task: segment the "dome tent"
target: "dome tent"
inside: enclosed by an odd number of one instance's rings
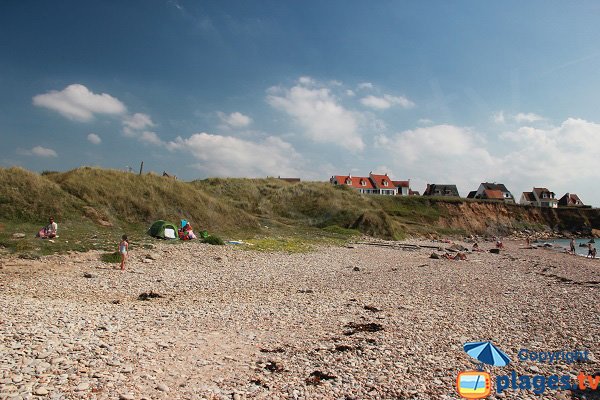
[[[158,220],[153,223],[149,229],[148,232],[149,235],[157,238],[168,239],[175,239],[179,236],[177,236],[178,229],[176,225],[170,222],[162,220]]]

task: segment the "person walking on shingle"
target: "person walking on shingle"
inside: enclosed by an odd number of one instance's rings
[[[123,272],[125,269],[125,262],[127,257],[128,249],[129,244],[128,241],[127,235],[123,235],[122,238],[121,242],[119,244],[119,252],[121,256],[121,262],[120,267]]]

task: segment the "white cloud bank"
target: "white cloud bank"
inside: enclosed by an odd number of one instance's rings
[[[126,107],[122,102],[106,93],[96,94],[90,91],[86,86],[79,84],[71,84],[61,91],[51,91],[47,93],[37,95],[33,97],[33,104],[40,107],[44,107],[57,112],[67,118],[73,120],[84,122],[88,122],[94,119],[94,114],[120,115],[126,112]]]
[[[302,77],[295,86],[288,89],[280,87],[271,87],[268,91],[267,101],[272,107],[285,113],[289,116],[302,128],[305,137],[317,143],[330,143],[351,151],[359,151],[364,149],[365,145],[358,130],[359,126],[358,120],[359,116],[354,112],[343,107],[332,93],[328,87],[316,86],[316,82],[310,78]]]
[[[570,117],[558,126],[543,128],[525,126],[503,133],[492,144],[472,129],[450,125],[439,125],[408,130],[389,136],[382,135],[376,138],[376,147],[388,153],[394,170],[401,174],[397,179],[412,178],[416,190],[423,190],[426,183],[453,183],[458,185],[462,195],[466,196],[468,191],[476,189],[481,181],[495,181],[505,183],[518,200],[522,191],[530,190],[534,187],[547,187],[559,196],[567,192],[578,193],[585,202],[600,202],[600,188],[594,184],[600,165],[600,159],[595,144],[600,142],[600,124]]]
[[[569,190],[575,192],[577,188],[594,188],[598,169],[600,169],[600,160],[596,146],[600,141],[600,124],[590,122],[582,119],[570,118],[558,126],[543,129],[531,127],[522,127],[516,130],[503,133],[500,137],[514,146],[515,150],[509,153],[503,160],[508,175],[512,174],[521,176],[529,182],[531,186],[547,185],[565,188],[571,184],[574,188]]]
[[[296,166],[301,164],[301,157],[295,150],[292,145],[276,137],[268,137],[260,142],[254,142],[230,136],[215,135],[206,133],[197,133],[185,139],[180,137],[166,145],[168,149],[187,152],[199,161],[194,167],[211,176],[232,176],[253,177],[270,175],[275,176],[281,175],[298,176],[298,170]]]
[[[416,190],[422,191],[425,183],[453,183],[467,188],[473,179],[482,179],[477,176],[486,176],[485,171],[494,171],[497,162],[484,147],[485,143],[482,138],[470,129],[451,125],[437,125],[408,130],[389,136],[381,135],[376,138],[376,147],[388,151],[393,169],[403,175],[395,178],[400,179],[412,178]]]

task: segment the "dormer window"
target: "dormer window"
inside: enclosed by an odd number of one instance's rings
[[[347,178],[349,179],[346,179],[346,183],[347,185],[351,185],[352,183],[351,179]]]
[[[383,185],[387,187],[388,186],[388,182],[389,181],[385,180],[383,181]]]
[[[366,186],[366,182],[363,178],[360,182],[361,186]]]
[[[543,193],[542,195],[542,199],[543,197],[544,199],[548,197],[547,193]]]

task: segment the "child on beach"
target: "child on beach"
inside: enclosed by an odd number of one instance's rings
[[[123,235],[122,238],[121,242],[119,244],[119,252],[121,256],[121,262],[120,267],[122,271],[125,269],[125,262],[127,257],[128,249],[128,240],[127,235]]]

